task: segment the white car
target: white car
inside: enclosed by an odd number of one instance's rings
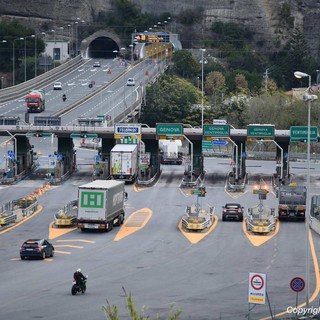
[[[135,86],[135,79],[133,78],[128,78],[127,81],[126,85],[129,86]]]
[[[57,81],[55,82],[54,82],[53,86],[53,90],[62,90],[62,83]]]
[[[94,62],[93,67],[101,67],[101,66],[100,62]]]

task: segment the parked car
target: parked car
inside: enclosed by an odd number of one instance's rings
[[[135,79],[133,78],[128,78],[127,81],[126,85],[129,86],[135,86]]]
[[[53,90],[62,90],[62,83],[58,81],[57,81],[55,82],[54,82],[53,86]]]
[[[101,67],[101,63],[97,61],[95,63],[94,61],[93,67]]]
[[[48,240],[44,239],[30,239],[26,241],[25,241],[20,248],[20,256],[22,260],[26,258],[39,258],[44,259],[48,257],[53,257],[54,255],[54,248],[53,246]]]
[[[223,208],[222,213],[222,221],[231,220],[243,221],[243,213],[244,207],[241,206],[241,204],[235,203],[226,203],[225,206],[221,207]]]

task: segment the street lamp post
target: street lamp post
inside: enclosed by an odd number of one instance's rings
[[[309,305],[309,231],[310,209],[310,126],[311,110],[311,106],[312,96],[307,95],[306,101],[308,102],[308,122],[307,145],[307,179],[306,212],[305,224],[306,228],[306,308],[308,311]],[[299,71],[295,71],[293,75],[297,78],[309,77],[308,93],[311,87],[311,76],[308,74]],[[306,319],[309,319],[308,314]]]
[[[26,83],[27,79],[27,66],[26,62],[27,58],[26,60],[27,56],[26,52],[27,50],[26,43],[27,38],[35,38],[35,35],[30,35],[32,36],[26,36],[24,39],[24,43],[25,41],[24,46],[24,80]]]
[[[78,54],[78,26],[79,22],[77,21],[75,21],[76,28],[75,41],[75,49],[76,51],[75,56],[79,55]],[[77,20],[80,20],[80,18],[77,18]]]
[[[206,50],[207,49],[200,49],[201,51],[201,57],[202,73],[202,81],[201,79],[202,85],[202,92],[201,109],[201,127],[203,130],[204,118],[204,104],[203,106],[204,100],[204,59],[203,55]]]
[[[53,66],[55,69],[55,59],[56,61],[55,57],[56,59],[55,55],[56,51],[55,53],[56,39],[56,32],[53,28],[51,31],[54,35],[54,39],[53,50],[53,56],[52,54],[53,60]]]
[[[35,77],[37,77],[37,35],[35,35],[35,59],[34,57],[35,63]]]
[[[13,54],[12,58],[13,64],[13,87],[15,84],[15,48],[14,44],[16,40],[24,40],[24,38],[23,37],[19,37],[21,38],[13,39]]]

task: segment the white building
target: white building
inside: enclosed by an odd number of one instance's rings
[[[52,41],[45,41],[45,46],[46,44],[45,51],[45,55],[49,56],[56,62],[62,63],[63,62],[70,58],[69,45],[69,41],[54,40]]]

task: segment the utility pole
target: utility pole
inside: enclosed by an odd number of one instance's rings
[[[268,90],[268,82],[270,71],[269,73],[269,69],[268,67],[265,71],[263,78],[264,78],[265,82],[265,90]]]

